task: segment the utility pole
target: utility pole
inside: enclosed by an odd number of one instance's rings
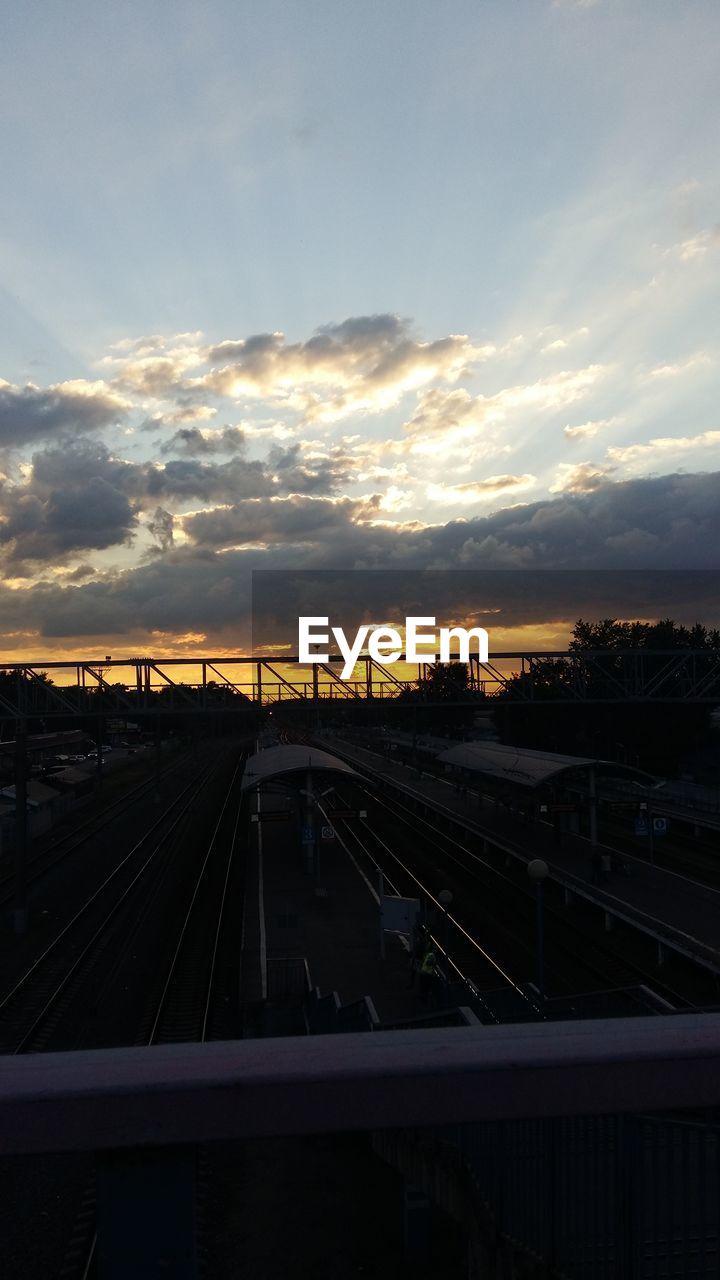
[[[316,855],[315,846],[316,838],[314,804],[315,799],[312,787],[312,767],[308,764],[305,793],[306,798],[303,839],[305,847],[305,870],[311,875],[316,868]]]
[[[102,787],[103,775],[103,746],[104,724],[103,717],[100,713],[97,718],[97,767],[96,765],[98,787]]]
[[[27,743],[27,723],[25,719],[18,719],[16,730],[15,781],[16,824],[15,841],[15,873],[14,922],[15,932],[18,936],[25,933],[27,926],[27,792],[28,770]]]
[[[590,842],[592,851],[596,848],[598,841],[597,816],[597,794],[596,767],[594,763],[590,766],[589,785],[589,796]]]
[[[160,800],[161,769],[162,757],[162,745],[160,721],[157,718],[155,729],[155,787],[156,799]]]

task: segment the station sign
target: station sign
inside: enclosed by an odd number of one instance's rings
[[[329,826],[323,826],[321,829],[321,839],[324,841],[330,841],[335,839],[335,832],[333,827]]]
[[[417,920],[420,909],[420,903],[419,899],[406,898],[390,895],[386,895],[381,898],[381,928],[385,931],[404,933],[411,933]]]
[[[291,815],[291,810],[269,810],[251,814],[251,823],[275,821],[286,821],[290,819]]]
[[[650,819],[646,812],[636,816],[634,823],[634,834],[640,836],[648,836],[652,830],[652,836],[663,836],[667,835],[669,828],[669,821],[667,817],[661,816],[653,816]]]

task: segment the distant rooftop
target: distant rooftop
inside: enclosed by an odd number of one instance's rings
[[[312,747],[297,745],[281,745],[268,748],[250,757],[246,764],[240,790],[246,791],[274,778],[295,773],[306,773],[309,769],[313,771],[338,772],[357,777],[356,771],[344,761],[322,750]]]
[[[535,788],[563,773],[594,768],[598,771],[636,781],[644,785],[652,785],[655,780],[652,776],[636,768],[610,761],[545,752],[482,741],[456,745],[438,755],[438,761],[484,774],[502,780],[530,788]]]

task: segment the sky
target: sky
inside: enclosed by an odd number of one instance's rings
[[[362,5],[326,0],[159,0],[106,5],[76,0],[0,2],[0,559],[0,660],[246,650],[252,569],[715,569],[720,567],[720,420],[718,413],[720,238],[720,7],[706,0],[366,0]],[[563,614],[517,620],[555,648],[574,619],[574,601]]]

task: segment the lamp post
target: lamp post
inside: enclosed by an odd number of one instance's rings
[[[527,871],[530,878],[535,884],[536,892],[536,982],[541,1003],[545,1001],[544,962],[544,919],[543,888],[544,882],[550,872],[547,863],[540,859],[534,859],[527,865]]]
[[[438,893],[438,901],[443,909],[444,917],[444,933],[443,940],[445,955],[445,970],[446,982],[449,987],[450,981],[450,967],[448,947],[449,926],[448,915],[448,909],[454,899],[451,890],[445,889]]]

